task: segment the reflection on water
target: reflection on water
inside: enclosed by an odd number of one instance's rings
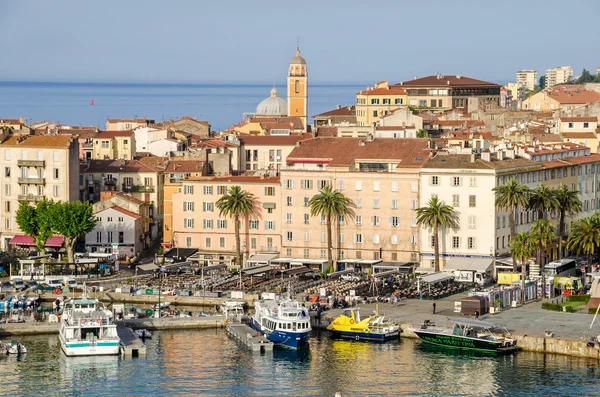
[[[325,334],[317,334],[311,341],[310,348],[297,351],[281,349],[262,355],[249,353],[241,348],[221,330],[154,332],[154,339],[148,341],[148,356],[144,359],[122,360],[115,357],[68,358],[61,353],[56,336],[40,336],[21,338],[30,351],[23,358],[0,356],[0,395],[19,396],[89,396],[112,395],[157,396],[199,395],[204,396],[333,396],[338,390],[344,396],[497,396],[600,395],[600,369],[597,361],[522,352],[505,356],[493,356],[474,353],[463,354],[456,350],[422,345],[417,341],[404,339],[399,342],[384,344],[373,344],[327,339]]]

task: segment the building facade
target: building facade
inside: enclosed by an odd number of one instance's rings
[[[365,90],[361,91],[356,94],[356,120],[358,126],[372,126],[382,118],[407,103],[407,93],[403,88],[395,86],[390,86],[387,81],[383,81],[376,83],[374,87],[369,87]]]
[[[131,130],[120,130],[116,131],[101,131],[92,138],[93,146],[92,159],[97,160],[115,160],[119,159],[124,160],[132,160],[136,154],[135,133]]]
[[[569,82],[573,79],[573,69],[569,66],[562,66],[555,68],[546,70],[545,79],[545,88],[549,88],[559,84],[563,84]]]
[[[516,73],[516,83],[520,86],[527,90],[533,91],[538,82],[537,71],[533,70],[521,70]]]
[[[287,104],[288,107],[287,112],[287,117],[299,117],[302,122],[304,131],[307,131],[309,121],[308,120],[308,75],[306,61],[300,54],[300,50],[298,48],[295,56],[290,62],[288,71],[287,84],[288,93]]]

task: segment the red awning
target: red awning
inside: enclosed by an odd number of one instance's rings
[[[174,244],[168,243],[161,243],[161,247],[166,248],[172,248],[172,245]]]
[[[32,246],[36,246],[35,242],[34,242],[32,237],[28,236],[16,236],[11,239],[10,243],[11,245]],[[46,241],[46,247],[62,247],[64,241],[63,237],[59,236],[53,236]]]

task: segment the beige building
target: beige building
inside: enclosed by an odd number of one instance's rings
[[[165,241],[181,248],[198,248],[198,253],[208,264],[217,263],[225,263],[232,266],[238,266],[235,262],[236,255],[235,226],[232,219],[220,215],[215,203],[233,186],[239,186],[244,190],[254,195],[258,211],[247,219],[242,219],[240,232],[241,248],[245,259],[256,253],[264,253],[277,254],[281,248],[281,186],[279,178],[248,176],[226,176],[224,177],[191,177],[183,182],[182,191],[172,194],[173,206],[173,236],[171,242]]]
[[[356,112],[356,106],[343,106],[338,105],[334,110],[327,111],[317,115],[313,116],[314,122],[314,127],[323,126],[336,126],[341,124],[345,124],[354,125],[357,123]]]
[[[573,79],[573,69],[569,66],[564,66],[546,70],[545,79],[545,88],[549,88],[557,85],[569,82]]]
[[[558,125],[558,132],[562,133],[579,132],[590,132],[595,133],[598,128],[598,118],[594,116],[595,117],[570,117],[564,116],[560,117]]]
[[[270,136],[239,136],[240,148],[239,153],[241,156],[239,169],[248,171],[267,170],[279,171],[285,164],[287,157],[299,141],[310,138],[310,134],[305,135],[292,135]]]
[[[106,124],[106,131],[117,131],[132,130],[138,127],[146,127],[150,125],[155,124],[155,121],[150,119],[107,119]]]
[[[555,111],[560,109],[568,114],[572,111],[576,109],[593,103],[600,102],[600,93],[576,88],[582,86],[576,86],[570,87],[565,86],[555,89],[546,89],[536,94],[531,96],[522,102],[522,110],[549,111]]]
[[[200,121],[194,118],[187,116],[185,116],[180,119],[176,120],[172,120],[169,122],[162,123],[167,128],[182,132],[189,133],[198,137],[205,138],[209,138],[211,134],[211,125],[206,121]]]
[[[533,70],[521,70],[516,73],[516,84],[521,87],[525,89],[530,91],[534,90],[534,89],[538,82],[537,71]],[[517,98],[516,95],[512,97]]]
[[[374,87],[367,87],[366,90],[361,91],[356,94],[356,105],[355,109],[357,126],[371,126],[380,120],[380,118],[390,113],[397,108],[407,103],[407,93],[403,88],[395,86],[390,86],[386,80],[376,83]]]
[[[3,250],[7,250],[11,248],[10,242],[13,237],[22,235],[15,218],[20,201],[26,201],[34,204],[45,199],[68,202],[80,199],[78,183],[79,177],[79,145],[76,137],[68,136],[34,136],[30,135],[18,136],[5,133],[0,137],[0,162],[3,169],[0,179],[2,187],[0,194],[2,205],[0,213],[0,245]]]
[[[380,139],[368,140],[361,138],[317,138],[301,142],[288,156],[287,165],[281,172],[282,186],[282,256],[289,258],[320,260],[322,266],[326,266],[327,256],[326,224],[324,219],[309,216],[309,200],[323,187],[328,184],[339,190],[352,200],[356,205],[354,217],[342,217],[336,220],[333,229],[333,257],[339,270],[359,264],[363,269],[379,261],[405,262],[418,260],[419,231],[413,211],[417,207],[419,199],[419,173],[421,166],[429,159],[428,140],[414,139]]]
[[[130,160],[134,158],[136,154],[135,133],[131,130],[118,130],[113,131],[104,131],[100,132],[94,137],[92,139],[93,144],[92,159],[97,160],[115,160],[119,159],[126,160]]]

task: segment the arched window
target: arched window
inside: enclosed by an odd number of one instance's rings
[[[297,79],[295,82],[295,93],[300,93],[300,83]]]
[[[393,245],[397,245],[398,243],[398,237],[396,235],[392,235],[391,238],[391,244]]]
[[[380,242],[380,238],[378,234],[374,234],[376,235],[373,235],[373,243],[375,244],[379,244]]]

